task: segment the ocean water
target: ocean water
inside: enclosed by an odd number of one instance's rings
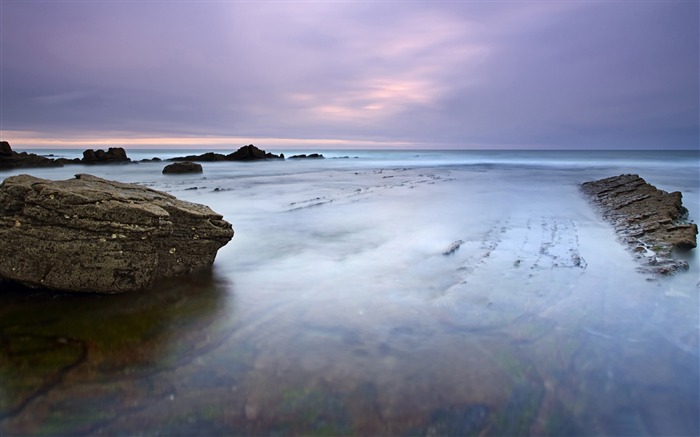
[[[3,435],[605,435],[700,435],[700,258],[695,251],[683,254],[691,269],[668,278],[639,273],[635,259],[579,191],[581,182],[626,173],[636,173],[663,190],[681,192],[691,220],[700,222],[700,156],[698,152],[414,151],[323,151],[325,160],[203,163],[202,175],[162,175],[163,162],[3,171],[0,179],[22,172],[50,179],[67,179],[80,172],[145,185],[212,208],[234,225],[235,238],[220,250],[211,272],[161,283],[153,289],[119,295],[78,296],[42,293],[0,295],[1,350],[0,431]],[[132,159],[181,156],[202,151],[127,150]],[[76,158],[80,151],[41,151]],[[288,155],[315,151],[280,151]]]

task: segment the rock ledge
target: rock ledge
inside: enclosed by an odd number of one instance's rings
[[[686,251],[696,247],[697,225],[688,220],[688,211],[682,204],[682,194],[678,192],[668,193],[649,184],[637,174],[627,174],[584,183],[581,188],[599,208],[604,218],[611,223],[624,242],[630,245],[636,256],[645,266],[641,270],[657,274],[667,275],[680,270],[688,270],[688,262],[674,258],[674,250]]]
[[[233,235],[232,225],[206,206],[179,200],[171,195],[141,186],[106,180],[82,173],[71,180],[53,181],[22,175],[6,178],[0,187],[0,281],[7,280],[28,286],[67,291],[113,293],[147,288],[162,278],[181,275],[209,268],[214,261],[218,249],[228,243]]]

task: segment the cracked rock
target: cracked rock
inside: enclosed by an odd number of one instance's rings
[[[179,200],[171,195],[141,186],[106,180],[82,173],[71,180],[54,181],[23,175],[6,178],[0,188],[0,280],[13,281],[27,286],[66,291],[111,293],[142,289],[152,286],[159,279],[187,274],[208,268],[213,264],[216,254],[233,236],[232,225],[206,206]]]
[[[697,225],[688,221],[688,211],[682,204],[682,195],[679,191],[670,193],[658,189],[635,174],[627,174],[584,183],[582,189],[599,209],[605,219],[611,223],[622,240],[627,242],[645,266],[642,271],[665,275],[688,269],[687,261],[674,259],[674,252],[691,250],[696,247]]]

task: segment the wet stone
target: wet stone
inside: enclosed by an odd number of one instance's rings
[[[688,211],[682,204],[682,194],[678,192],[669,193],[653,186],[636,174],[628,174],[587,182],[580,185],[583,191],[599,209],[605,220],[612,224],[622,241],[626,242],[632,251],[636,253],[644,265],[642,271],[662,275],[666,275],[689,269],[686,261],[676,259],[675,252],[692,250],[696,245],[697,225],[688,220]]]

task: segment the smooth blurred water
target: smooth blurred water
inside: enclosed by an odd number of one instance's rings
[[[3,379],[15,382],[0,385],[1,429],[5,434],[210,435],[252,434],[473,435],[697,435],[699,431],[699,256],[685,253],[691,269],[669,278],[655,278],[638,272],[632,255],[579,192],[580,182],[625,173],[636,173],[663,190],[681,191],[691,219],[698,223],[700,174],[698,152],[350,151],[324,151],[325,160],[203,163],[203,175],[162,175],[163,162],[5,171],[0,178],[22,173],[60,180],[80,173],[143,184],[211,207],[234,225],[235,238],[219,252],[211,274],[165,282],[152,290],[120,296],[80,296],[4,293],[2,297]],[[131,159],[180,156],[203,151],[127,151]],[[68,157],[80,156],[74,151],[42,151]],[[317,151],[282,151],[286,156]],[[455,241],[460,248],[445,256]]]

